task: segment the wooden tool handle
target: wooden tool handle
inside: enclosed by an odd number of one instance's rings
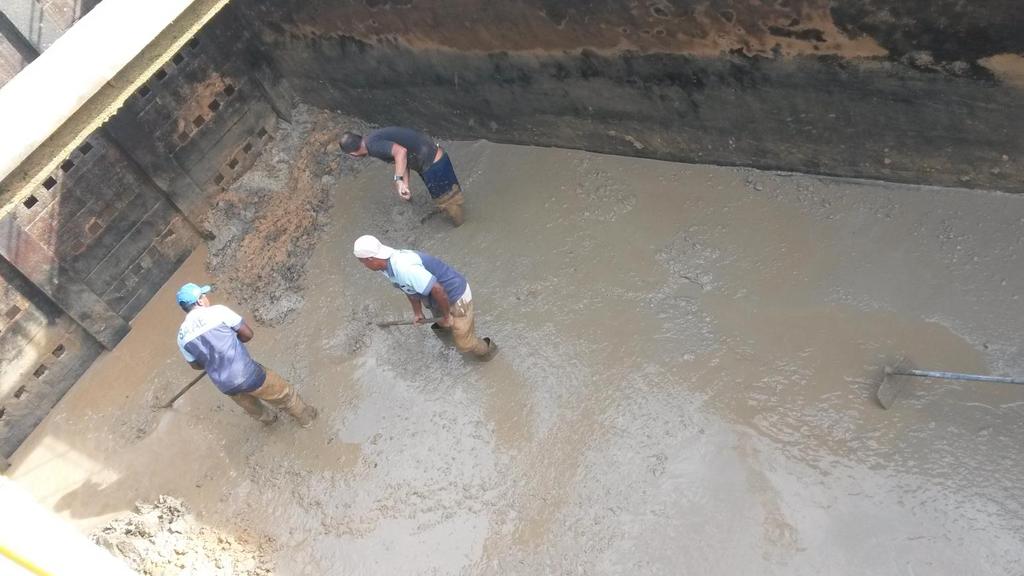
[[[197,376],[187,385],[183,388],[173,397],[166,403],[160,406],[160,408],[170,408],[174,403],[177,400],[187,392],[208,373],[204,370]]]
[[[415,320],[396,320],[394,321],[389,321],[376,323],[377,326],[383,328],[395,326],[410,325],[416,324]],[[422,324],[431,324],[444,319],[441,317],[432,317],[423,319]]]

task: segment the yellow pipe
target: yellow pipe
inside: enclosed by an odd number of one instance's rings
[[[22,557],[13,551],[0,544],[0,554],[26,570],[37,576],[53,576],[49,573],[28,560]]]

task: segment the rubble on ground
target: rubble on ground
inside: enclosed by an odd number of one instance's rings
[[[273,543],[272,539],[244,534],[228,534],[198,523],[182,501],[171,496],[161,495],[154,504],[136,503],[136,511],[113,520],[92,534],[91,538],[140,574],[146,576],[271,576],[274,572],[269,558]]]
[[[331,203],[330,191],[338,175],[355,171],[358,164],[340,153],[337,143],[344,129],[366,130],[367,124],[300,104],[293,112],[291,123],[282,123],[274,138],[249,171],[212,200],[213,207],[206,217],[206,226],[217,236],[209,242],[208,269],[219,278],[221,286],[252,312],[254,318],[262,324],[272,326],[286,322],[303,303],[302,289],[307,264],[318,235],[325,226]]]

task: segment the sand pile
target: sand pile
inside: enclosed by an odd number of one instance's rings
[[[234,184],[213,200],[213,209],[207,214],[207,224],[217,237],[209,243],[209,270],[221,278],[221,288],[229,290],[234,298],[252,310],[255,319],[265,325],[276,325],[286,321],[303,303],[302,292],[307,263],[319,232],[325,227],[331,202],[330,190],[339,174],[355,171],[358,163],[338,153],[336,142],[345,129],[366,129],[366,124],[330,112],[301,105],[294,110],[291,123],[281,123],[280,129],[252,168]]]
[[[274,573],[269,557],[274,542],[269,538],[229,535],[208,527],[199,525],[189,512],[183,502],[170,496],[160,496],[155,504],[138,503],[136,512],[117,518],[92,534],[92,539],[140,574],[158,576],[198,575],[209,576],[268,576]]]

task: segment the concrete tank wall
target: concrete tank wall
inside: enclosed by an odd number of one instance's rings
[[[381,124],[408,124],[448,138],[482,138],[502,142],[566,147],[681,161],[718,163],[908,182],[1024,191],[1024,94],[1020,82],[1024,68],[1024,14],[1009,0],[979,2],[867,0],[802,0],[768,3],[724,0],[688,1],[433,0],[240,0],[237,5],[257,19],[259,36],[295,91],[312,104],[345,112]]]

